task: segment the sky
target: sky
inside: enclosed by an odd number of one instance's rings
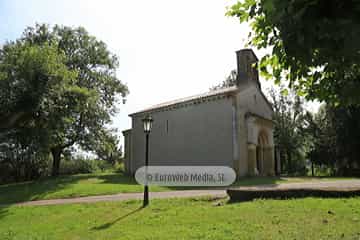
[[[127,115],[155,104],[208,91],[210,87],[224,80],[231,70],[236,68],[235,51],[245,47],[246,40],[250,29],[247,24],[240,24],[238,19],[225,16],[226,8],[234,1],[220,0],[113,0],[92,1],[88,0],[59,0],[55,1],[43,0],[0,0],[0,44],[19,37],[26,26],[33,26],[37,23],[57,24],[75,27],[80,26],[85,27],[90,34],[105,42],[110,50],[118,56],[120,64],[117,74],[119,79],[128,85],[130,91],[125,104],[119,104],[119,113],[114,117],[113,126],[119,129],[118,136],[122,135],[120,131],[131,128],[131,119]],[[261,80],[265,89],[273,84],[269,81]],[[258,51],[254,49],[259,58],[264,55],[267,51]]]

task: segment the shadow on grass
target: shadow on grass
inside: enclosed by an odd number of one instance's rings
[[[276,185],[280,182],[286,182],[286,179],[281,177],[244,177],[235,181],[230,187],[243,186],[266,185]],[[101,175],[96,177],[104,181],[99,184],[122,184],[135,185],[139,185],[135,180],[135,178],[131,176],[120,174],[111,174],[107,175]],[[163,188],[175,191],[184,190],[191,190],[212,189],[223,189],[229,187],[214,187],[194,186],[168,186]]]
[[[225,189],[233,187],[245,186],[266,185],[271,185],[275,186],[282,182],[288,181],[284,178],[280,177],[242,177],[235,181],[232,185],[228,186],[218,187],[204,187],[198,186],[200,187],[191,186],[167,187],[168,189],[176,191],[177,190],[187,190],[216,189]]]
[[[188,190],[199,190],[220,189],[226,189],[230,187],[244,186],[267,185],[272,185],[276,186],[280,182],[287,182],[286,178],[280,177],[242,177],[237,180],[230,186],[223,186],[221,187],[211,186],[166,186],[162,187],[162,191],[167,190],[175,191]],[[102,184],[103,183],[125,184],[134,185],[139,185],[135,180],[135,178],[130,176],[124,175],[105,175],[103,176],[98,176],[98,178],[103,180]],[[151,190],[151,185],[150,188]]]
[[[138,212],[144,208],[142,207],[140,207],[124,215],[117,218],[110,222],[102,224],[103,225],[97,226],[92,228],[91,230],[97,230],[95,231],[104,230],[110,227],[120,221]]]
[[[231,185],[230,187],[242,186],[246,186],[265,185],[273,185],[275,186],[282,182],[286,182],[287,181],[285,178],[279,177],[242,177],[244,178],[240,178]]]
[[[134,185],[138,185],[138,184],[135,180],[135,178],[128,175],[126,175],[122,173],[116,173],[116,174],[98,175],[96,176],[97,178],[102,180],[103,181],[99,184],[123,184]]]
[[[94,189],[91,184],[99,186],[103,184],[112,184],[115,186],[110,186],[111,192],[120,192],[119,186],[123,185],[122,192],[142,192],[142,186],[138,185],[134,178],[120,173],[102,173],[100,174],[85,174],[79,175],[61,176],[54,178],[44,178],[36,181],[5,185],[0,185],[0,205],[10,205],[14,203],[44,199],[55,198],[74,197],[96,195],[100,195],[104,194],[103,188],[99,187]],[[234,188],[241,186],[268,185],[275,185],[289,181],[285,178],[281,177],[249,177],[238,179],[234,184],[228,187],[185,187],[181,186],[177,187],[153,187],[154,191],[165,191],[170,190],[174,191],[179,190],[219,189]],[[81,186],[81,182],[88,184],[81,193],[77,191],[83,186],[74,189],[71,185],[77,184]],[[66,193],[62,192],[64,189]]]
[[[71,185],[76,184],[81,181],[86,181],[95,178],[101,180],[95,183],[96,184],[108,183],[117,184],[138,185],[131,177],[120,174],[108,173],[110,174],[91,174],[75,175],[52,177],[45,178],[30,182],[18,183],[16,184],[0,185],[0,205],[8,205],[21,202],[38,200],[46,198],[47,195],[58,192],[64,189],[69,188]],[[75,197],[70,195],[64,197]]]
[[[7,208],[8,207],[1,207],[0,205],[0,219],[2,219],[2,218],[7,216],[8,215],[9,215]]]

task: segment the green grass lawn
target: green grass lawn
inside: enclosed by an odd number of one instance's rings
[[[11,203],[35,200],[46,199],[67,198],[85,196],[89,196],[120,193],[137,192],[143,191],[143,187],[137,184],[133,178],[116,173],[102,173],[100,174],[87,174],[68,176],[60,176],[56,178],[48,178],[36,181],[16,184],[4,185],[0,185],[0,204],[7,204]],[[263,177],[259,178],[245,178],[238,181],[233,186],[247,186],[263,184],[274,184],[290,182],[299,182],[303,181],[320,180],[317,178],[291,178],[269,177]],[[189,187],[167,187],[151,186],[150,191],[163,191],[187,189],[192,189]]]
[[[224,200],[214,200],[206,198],[198,198],[194,199],[172,199],[152,200],[148,208],[140,209],[141,201],[113,202],[106,202],[90,204],[80,204],[49,206],[25,207],[13,206],[0,208],[0,240],[57,239],[78,240],[105,239],[212,239],[217,240],[222,239],[360,239],[360,198],[340,199],[321,199],[311,198],[292,200],[258,200],[250,202],[236,203],[228,203]],[[220,207],[215,203],[219,201],[223,203]]]

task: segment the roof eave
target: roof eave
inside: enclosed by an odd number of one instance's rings
[[[208,96],[200,97],[189,100],[188,101],[180,102],[175,103],[164,106],[144,110],[129,114],[128,116],[131,117],[144,114],[167,108],[169,108],[173,107],[177,105],[184,105],[189,104],[196,101],[201,100],[215,98],[222,95],[228,95],[232,93],[239,92],[239,88],[233,88],[235,89],[231,89],[228,91],[220,92],[216,94]]]

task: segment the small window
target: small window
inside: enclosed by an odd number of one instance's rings
[[[169,122],[170,121],[166,120],[166,133],[168,133],[169,129]]]

